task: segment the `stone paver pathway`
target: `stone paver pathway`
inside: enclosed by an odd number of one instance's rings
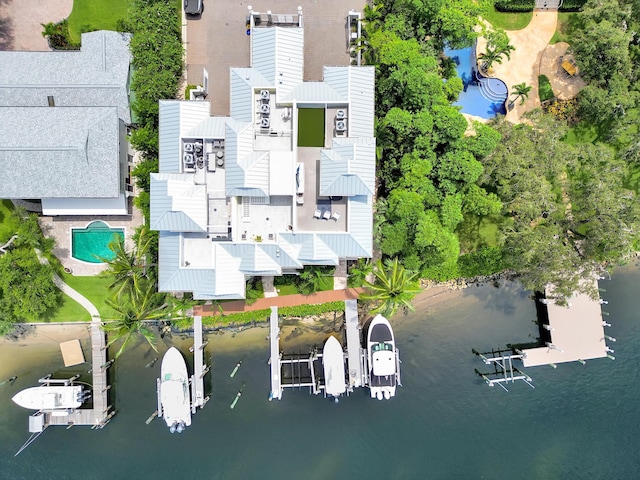
[[[560,100],[567,100],[575,98],[581,89],[586,86],[586,82],[580,77],[579,73],[573,76],[569,76],[561,67],[562,59],[567,57],[567,51],[569,44],[565,42],[560,42],[553,45],[548,45],[543,53],[540,65],[540,74],[546,75],[549,79],[555,96]]]
[[[58,22],[69,16],[73,7],[73,0],[5,0],[0,2],[0,50],[29,51],[50,51],[46,40],[42,35],[43,28],[41,24],[52,22]]]
[[[224,314],[235,313],[267,309],[272,306],[283,307],[325,303],[350,299],[358,299],[359,295],[364,292],[364,288],[352,288],[344,290],[334,290],[319,292],[309,295],[298,294],[294,295],[279,296],[274,298],[261,298],[251,305],[247,305],[243,300],[225,302],[221,304]],[[193,315],[208,316],[214,316],[220,313],[217,306],[207,305],[203,306],[196,306],[193,310]]]

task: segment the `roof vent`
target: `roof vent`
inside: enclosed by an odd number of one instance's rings
[[[47,96],[48,104],[49,107],[55,107],[55,105],[54,96]]]
[[[347,130],[347,125],[345,121],[344,120],[340,120],[336,122],[336,131],[339,132],[343,132]]]
[[[270,108],[269,104],[262,104],[260,107],[260,109],[261,113],[265,114],[269,114],[270,110]]]
[[[265,117],[266,118],[262,118],[260,124],[261,128],[269,128],[270,124],[270,119]]]
[[[342,109],[336,111],[336,119],[338,120],[342,120],[346,118],[346,111]]]
[[[261,90],[260,95],[261,99],[266,100],[267,100],[270,98],[270,94],[269,90]]]

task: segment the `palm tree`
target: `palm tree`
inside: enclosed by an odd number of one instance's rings
[[[134,238],[135,242],[134,248],[129,252],[126,250],[124,239],[119,236],[115,237],[109,244],[109,249],[114,253],[114,257],[110,260],[102,257],[97,257],[108,264],[107,268],[102,275],[112,277],[112,281],[108,286],[109,290],[113,290],[116,298],[127,292],[131,292],[140,293],[140,286],[143,279],[147,278],[146,269],[146,257],[150,247],[151,239],[148,233],[148,229],[145,225]]]
[[[307,266],[300,273],[297,284],[299,289],[302,294],[310,294],[320,290],[322,277],[326,275],[325,269],[319,266]]]
[[[372,311],[372,313],[379,313],[387,317],[391,317],[401,308],[405,311],[415,311],[411,301],[415,295],[421,291],[419,287],[418,274],[407,270],[399,263],[397,258],[388,261],[383,265],[382,261],[378,261],[376,270],[374,271],[375,279],[374,283],[365,282],[365,286],[369,289],[369,293],[361,296],[361,298],[373,300],[379,303]]]
[[[513,101],[514,102],[520,99],[520,105],[524,104],[525,101],[528,97],[529,93],[532,89],[532,86],[528,86],[523,82],[512,86],[513,91],[510,95],[515,97]]]
[[[486,72],[492,67],[493,63],[502,64],[502,53],[495,49],[487,48],[486,52],[478,55],[478,57],[482,59],[481,69]]]
[[[359,287],[365,284],[366,279],[373,271],[373,266],[368,259],[361,258],[349,269],[348,284],[351,287]]]
[[[374,32],[380,28],[382,24],[382,14],[381,10],[385,7],[381,2],[373,6],[366,4],[363,10],[363,19],[366,33],[370,34]]]
[[[107,347],[120,340],[124,340],[116,355],[116,359],[124,352],[131,340],[141,334],[152,348],[156,350],[153,334],[145,324],[145,320],[156,320],[162,318],[171,317],[172,311],[165,302],[166,296],[155,291],[155,286],[146,280],[139,283],[140,291],[132,290],[123,295],[106,300],[106,304],[117,313],[118,317],[104,324],[104,330],[113,334]]]

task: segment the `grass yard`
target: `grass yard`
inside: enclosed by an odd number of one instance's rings
[[[555,96],[552,89],[550,82],[547,76],[543,75],[538,75],[538,87],[540,102],[545,102],[545,101],[553,99]]]
[[[549,43],[553,44],[561,42],[565,42],[570,44],[573,42],[572,35],[574,28],[579,20],[579,13],[573,12],[558,12],[558,20],[556,30]]]
[[[68,18],[68,25],[70,37],[73,42],[79,43],[82,32],[98,30],[116,30],[116,25],[118,20],[127,18],[127,13],[131,0],[74,0],[72,12]]]
[[[48,312],[43,315],[42,321],[47,322],[76,322],[80,321],[89,322],[91,319],[89,312],[86,310],[79,304],[68,296],[63,294],[56,310],[52,312]]]
[[[18,218],[13,213],[13,203],[9,200],[0,200],[0,245],[2,245],[8,241],[17,231],[19,222]]]
[[[276,285],[275,287],[277,292],[279,296],[298,294],[299,292],[296,286],[294,285]]]
[[[520,30],[526,27],[530,22],[533,16],[533,12],[501,12],[495,9],[495,8],[492,4],[488,9],[488,11],[484,13],[483,18],[490,23],[493,27],[508,30]]]
[[[84,296],[93,303],[100,313],[103,320],[113,319],[117,316],[116,312],[106,305],[106,299],[111,297],[111,292],[107,289],[111,279],[98,276],[79,277],[64,273],[61,276],[66,283]]]
[[[298,111],[298,146],[303,147],[324,147],[325,135],[325,110],[322,108],[300,108]]]

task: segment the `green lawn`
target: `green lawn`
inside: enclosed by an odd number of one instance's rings
[[[276,285],[275,287],[277,291],[279,296],[288,295],[298,294],[299,292],[296,287],[295,285]]]
[[[298,146],[305,147],[324,147],[325,135],[325,110],[322,108],[300,108],[298,111]]]
[[[553,99],[555,95],[554,94],[549,80],[547,76],[543,75],[538,75],[538,87],[540,102],[542,102]]]
[[[9,200],[0,200],[0,245],[1,245],[8,241],[17,231],[18,225],[19,223],[18,218],[13,215],[13,203]]]
[[[520,30],[526,27],[530,22],[533,16],[533,12],[501,12],[495,9],[494,5],[491,5],[488,12],[484,13],[483,18],[489,22],[493,27],[508,30]]]
[[[62,276],[65,282],[84,296],[96,306],[103,320],[114,319],[117,315],[111,308],[106,305],[105,300],[111,297],[111,293],[107,288],[110,282],[110,279],[98,276],[81,277],[63,273]]]
[[[558,19],[556,31],[551,39],[549,43],[552,44],[563,42],[572,43],[572,33],[573,29],[579,20],[579,13],[572,12],[568,13],[558,12]]]
[[[82,306],[66,295],[63,294],[56,310],[48,312],[43,315],[42,321],[49,322],[75,322],[82,321],[89,322],[91,319],[89,312],[82,307]]]
[[[116,24],[118,20],[127,18],[127,13],[131,0],[74,0],[72,12],[68,18],[68,25],[70,37],[73,42],[79,43],[82,31],[105,30],[116,30]]]

